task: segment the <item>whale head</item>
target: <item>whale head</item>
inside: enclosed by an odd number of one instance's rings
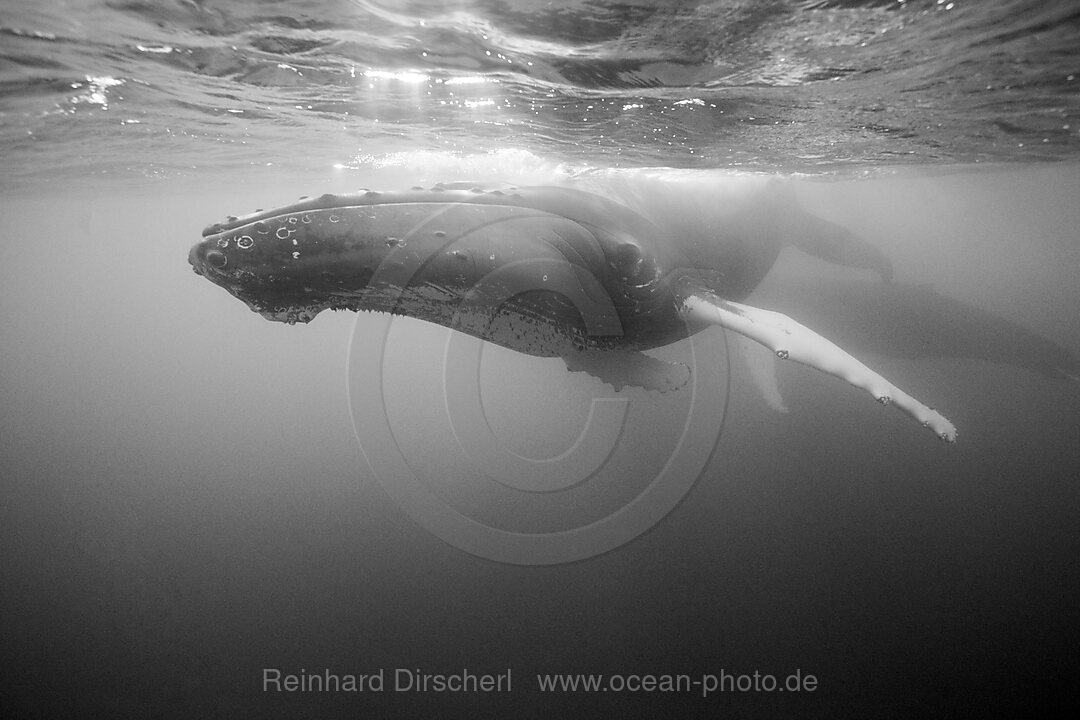
[[[325,195],[315,199],[302,198],[298,203],[269,211],[262,211],[209,226],[203,232],[203,240],[192,247],[187,258],[195,273],[228,291],[267,319],[290,323],[308,322],[324,309],[356,309],[370,289],[369,284],[379,267],[385,268],[405,244],[405,229],[411,221],[402,204],[378,205],[376,192],[354,196]],[[420,244],[414,236],[412,246]]]
[[[326,240],[310,230],[310,225],[316,222],[311,213],[286,213],[250,221],[232,220],[225,224],[211,226],[204,231],[204,239],[191,248],[188,259],[195,273],[223,288],[268,319],[291,323],[308,322],[323,310],[342,304],[350,289],[356,291],[365,279],[362,272],[358,275],[352,266],[349,281],[354,287],[334,284],[334,265],[344,277],[343,259],[347,256],[341,244],[332,249],[333,258],[326,258]]]

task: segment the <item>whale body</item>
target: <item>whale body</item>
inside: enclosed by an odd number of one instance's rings
[[[309,322],[323,310],[375,311],[406,315],[451,328],[529,355],[563,357],[570,369],[588,371],[617,388],[628,383],[666,392],[685,384],[687,370],[641,353],[667,345],[716,324],[768,346],[780,359],[793,359],[832,374],[871,393],[881,404],[895,404],[950,443],[957,435],[951,423],[816,333],[784,315],[740,303],[770,269],[782,244],[776,240],[747,244],[727,243],[677,222],[660,226],[621,202],[572,187],[510,187],[492,190],[469,182],[398,191],[327,195],[209,225],[188,256],[194,271],[233,294],[265,318],[288,323]],[[887,260],[880,252],[844,229],[806,213],[794,214],[803,250],[832,261],[875,270],[886,280],[892,274]]]

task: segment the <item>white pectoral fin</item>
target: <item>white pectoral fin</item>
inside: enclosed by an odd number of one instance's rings
[[[709,293],[692,293],[683,302],[682,313],[688,320],[721,326],[752,339],[771,349],[778,358],[794,360],[835,376],[854,386],[869,391],[880,403],[896,405],[948,443],[956,442],[957,431],[953,424],[938,412],[926,406],[891,383],[830,341],[783,314],[724,300]]]

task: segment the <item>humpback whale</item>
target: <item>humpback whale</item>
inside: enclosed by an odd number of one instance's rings
[[[710,237],[709,229],[691,229],[692,218],[660,224],[610,197],[567,186],[489,188],[471,183],[451,183],[400,191],[328,194],[210,225],[188,255],[194,272],[219,285],[267,319],[289,323],[308,322],[325,309],[396,313],[436,323],[529,355],[563,357],[569,369],[588,372],[620,389],[624,384],[671,392],[686,383],[689,369],[643,354],[715,325],[767,346],[780,360],[791,359],[835,376],[867,392],[880,403],[897,407],[949,443],[958,435],[952,423],[819,334],[783,314],[741,303],[769,271],[779,252],[780,241],[745,243]],[[837,225],[800,211],[782,216],[799,249],[833,262],[874,270],[885,280],[892,278],[889,262],[880,251]]]

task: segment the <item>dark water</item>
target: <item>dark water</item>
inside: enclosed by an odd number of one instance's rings
[[[1015,711],[1048,700],[1075,681],[1078,668],[1080,376],[1080,226],[1077,99],[1077,14],[1073,3],[700,2],[696,3],[487,2],[9,3],[0,10],[0,140],[3,158],[0,283],[0,706],[5,717],[611,717],[924,717]],[[952,447],[833,379],[804,367],[780,365],[775,376],[787,413],[773,409],[736,344],[715,330],[702,336],[702,356],[732,377],[718,444],[688,495],[652,530],[608,553],[572,564],[522,567],[473,556],[433,536],[394,501],[365,461],[353,427],[352,341],[376,336],[377,317],[325,313],[305,327],[269,323],[189,271],[185,253],[208,222],[312,194],[463,179],[518,183],[577,182],[696,220],[760,190],[765,180],[748,170],[785,174],[801,207],[853,230],[890,255],[896,275],[890,286],[788,249],[747,302],[792,314],[948,415],[962,432]],[[656,467],[674,409],[654,393],[626,391],[641,439],[602,484],[545,504],[452,469],[436,443],[426,355],[438,360],[445,333],[396,321],[387,378],[402,400],[390,410],[428,479],[451,505],[488,522],[535,531],[586,523],[639,491]],[[518,452],[542,456],[565,449],[604,386],[549,361],[485,351],[484,403],[499,431]],[[536,674],[754,674],[814,674],[813,692],[539,692]],[[393,692],[394,669],[514,674],[511,693]],[[386,674],[387,690],[367,693],[264,692],[263,670]]]

